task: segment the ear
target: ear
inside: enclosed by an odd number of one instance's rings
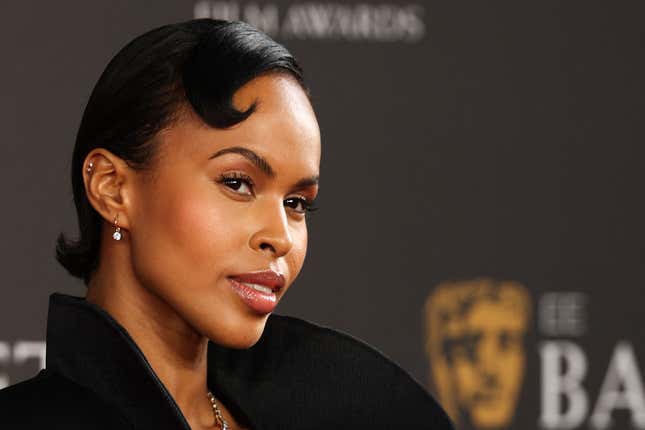
[[[118,225],[123,229],[130,229],[130,211],[132,210],[130,198],[131,189],[134,183],[134,170],[122,159],[104,148],[96,148],[87,155],[83,164],[84,183],[87,197],[93,207],[109,224],[113,225],[115,219],[118,215]]]

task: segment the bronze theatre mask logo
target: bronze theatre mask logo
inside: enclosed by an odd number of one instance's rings
[[[440,402],[454,421],[458,424],[464,420],[474,427],[484,429],[505,427],[512,420],[525,369],[525,356],[523,341],[531,314],[530,298],[525,288],[518,283],[510,281],[499,282],[491,279],[479,279],[470,281],[441,283],[427,298],[425,310],[426,332],[426,350],[429,356],[432,379]]]

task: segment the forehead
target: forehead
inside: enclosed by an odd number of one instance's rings
[[[198,162],[205,160],[215,152],[227,147],[242,146],[252,150],[268,160],[280,175],[280,170],[278,166],[287,164],[291,166],[297,165],[308,170],[308,173],[317,173],[320,160],[320,133],[314,112],[307,96],[295,79],[281,74],[269,74],[254,79],[234,93],[233,104],[237,110],[245,111],[255,102],[255,111],[245,120],[227,129],[218,129],[208,126],[191,110],[162,134],[163,147],[161,152],[173,162],[178,162],[177,158],[188,159]]]
[[[460,336],[466,333],[474,332],[499,331],[523,331],[526,323],[522,314],[518,314],[517,310],[504,302],[492,301],[485,300],[475,304],[466,312],[462,316],[454,318],[444,326],[444,335],[448,337],[455,336]]]
[[[495,330],[500,330],[504,329],[513,330],[521,330],[523,326],[523,315],[518,314],[517,310],[502,302],[493,302],[485,301],[473,307],[467,319],[472,327],[478,327],[482,329]]]

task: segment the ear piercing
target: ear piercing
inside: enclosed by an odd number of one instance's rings
[[[117,213],[114,219],[114,226],[115,230],[112,235],[113,239],[117,241],[119,241],[122,239],[122,235],[120,226],[118,224],[118,213]],[[94,166],[93,161],[90,161],[86,169],[87,175],[91,175]]]
[[[118,214],[115,216],[114,223],[115,230],[112,236],[114,240],[119,241],[121,240],[122,236],[121,230],[119,226],[118,225],[117,218],[118,220]]]
[[[118,212],[114,219],[114,226],[115,230],[112,235],[113,239],[117,241],[119,241],[122,239],[122,235],[120,226],[118,224]],[[87,175],[91,175],[93,168],[93,161],[90,161],[86,169]]]

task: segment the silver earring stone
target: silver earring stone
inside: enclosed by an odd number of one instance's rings
[[[115,217],[114,223],[115,227],[115,230],[112,236],[114,240],[118,241],[121,240],[122,236],[121,230],[117,223],[117,218],[119,217]]]

